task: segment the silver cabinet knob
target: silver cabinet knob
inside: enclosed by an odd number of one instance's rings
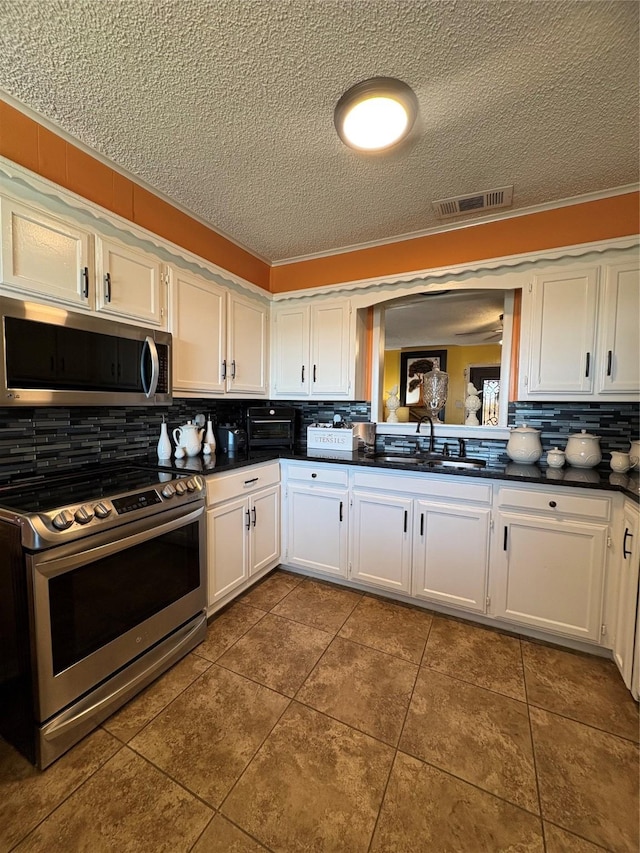
[[[54,517],[52,522],[54,527],[60,530],[66,530],[73,524],[74,518],[70,511],[66,510],[63,510]]]
[[[81,524],[86,524],[90,522],[94,517],[94,511],[91,507],[87,505],[83,505],[76,510],[74,516],[76,521]]]

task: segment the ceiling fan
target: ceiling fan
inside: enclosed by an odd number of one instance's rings
[[[456,333],[456,337],[476,337],[483,336],[482,340],[487,341],[498,340],[502,338],[503,332],[503,322],[504,314],[500,314],[498,319],[492,323],[482,325],[474,330],[462,333]]]

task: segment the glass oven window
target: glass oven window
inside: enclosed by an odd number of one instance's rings
[[[49,598],[52,642],[53,672],[57,674],[138,625],[197,588],[200,581],[198,521],[49,579]]]

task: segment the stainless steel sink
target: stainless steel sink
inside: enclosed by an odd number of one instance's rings
[[[411,464],[422,464],[426,461],[422,458],[401,454],[374,454],[372,458],[380,462]]]
[[[414,465],[430,468],[478,469],[486,467],[486,460],[451,457],[439,458],[433,458],[421,456],[413,456],[406,454],[375,453],[372,458],[380,462]]]
[[[448,458],[450,459],[436,460],[426,460],[426,467],[441,468],[472,469],[480,469],[486,467],[486,461],[473,459],[462,459]]]

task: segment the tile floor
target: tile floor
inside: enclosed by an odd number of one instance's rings
[[[611,662],[565,651],[277,570],[214,619],[204,643],[42,774],[0,740],[0,851],[105,851],[225,853],[280,851],[327,853],[414,853],[503,851],[573,853],[604,850],[638,852],[638,710]]]

